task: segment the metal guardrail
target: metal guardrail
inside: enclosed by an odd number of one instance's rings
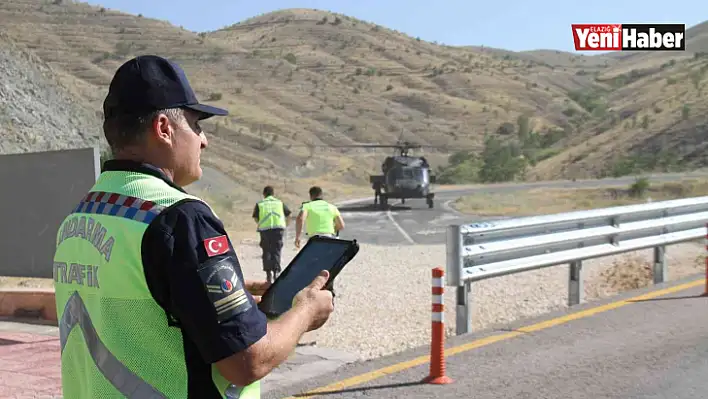
[[[665,246],[693,240],[705,238],[708,219],[708,196],[548,215],[516,218],[464,225],[449,225],[447,233],[446,285],[457,288],[456,313],[456,334],[462,334],[471,331],[471,318],[469,306],[469,294],[472,282],[490,278],[569,263],[569,306],[579,304],[583,299],[582,261],[590,259],[650,248],[654,249],[653,279],[655,284],[665,281],[668,273],[665,258]]]

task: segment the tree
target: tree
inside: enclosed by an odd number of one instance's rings
[[[517,118],[517,124],[518,128],[517,132],[519,139],[522,143],[526,141],[528,136],[531,131],[530,124],[530,117],[528,114],[524,113]]]
[[[478,177],[481,182],[499,182],[512,180],[524,173],[527,165],[527,159],[522,156],[520,148],[513,143],[503,144],[494,136],[488,136],[485,140],[485,146],[481,156],[483,164],[479,171]]]

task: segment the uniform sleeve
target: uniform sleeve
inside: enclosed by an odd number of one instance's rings
[[[334,217],[340,216],[340,212],[337,206],[331,204],[332,210]]]
[[[238,257],[221,222],[204,203],[197,201],[187,201],[166,210],[152,222],[145,234],[143,242],[143,262],[148,285],[155,299],[198,349],[205,362],[213,363],[245,349],[262,338],[266,334],[267,320],[264,314],[258,309],[252,295],[245,290],[243,275]]]

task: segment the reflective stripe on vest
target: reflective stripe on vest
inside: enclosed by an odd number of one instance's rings
[[[91,192],[81,201],[74,211],[76,213],[90,213],[117,216],[149,224],[165,207],[159,205],[152,202],[133,197],[113,193],[97,192]]]
[[[258,203],[259,215],[258,230],[266,230],[276,228],[286,228],[283,204],[280,200],[269,196]]]
[[[140,378],[121,363],[105,346],[101,341],[94,327],[88,312],[79,294],[75,292],[66,304],[65,310],[59,323],[61,352],[63,353],[68,337],[77,323],[80,327],[90,354],[101,373],[119,391],[128,398],[143,399],[158,399],[166,397],[152,386]]]

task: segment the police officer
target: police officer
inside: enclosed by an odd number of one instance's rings
[[[321,188],[317,186],[312,186],[309,191],[310,201],[302,203],[296,221],[296,231],[295,246],[299,249],[303,221],[305,225],[306,234],[310,237],[317,235],[333,237],[337,236],[340,231],[344,229],[344,222],[338,209],[335,205],[329,203],[322,199],[323,193]]]
[[[292,310],[270,322],[256,305],[268,283],[244,280],[239,260],[221,221],[204,201],[181,188],[201,178],[200,153],[208,144],[199,122],[215,115],[228,115],[224,110],[199,103],[180,67],[164,58],[147,55],[129,60],[116,71],[104,103],[104,133],[115,159],[106,162],[96,183],[59,226],[54,262],[56,307],[59,319],[63,397],[70,398],[126,397],[135,398],[261,398],[259,381],[289,356],[305,332],[320,328],[333,310],[332,292],[322,289],[329,276],[325,270],[306,288],[297,294]]]
[[[262,257],[263,269],[266,273],[268,283],[272,283],[278,276],[281,271],[281,253],[283,245],[284,230],[289,224],[289,217],[292,213],[283,202],[274,196],[274,190],[272,186],[266,186],[263,190],[263,199],[257,203],[253,211],[253,217],[258,225],[257,229],[260,235],[260,246],[262,250]]]

